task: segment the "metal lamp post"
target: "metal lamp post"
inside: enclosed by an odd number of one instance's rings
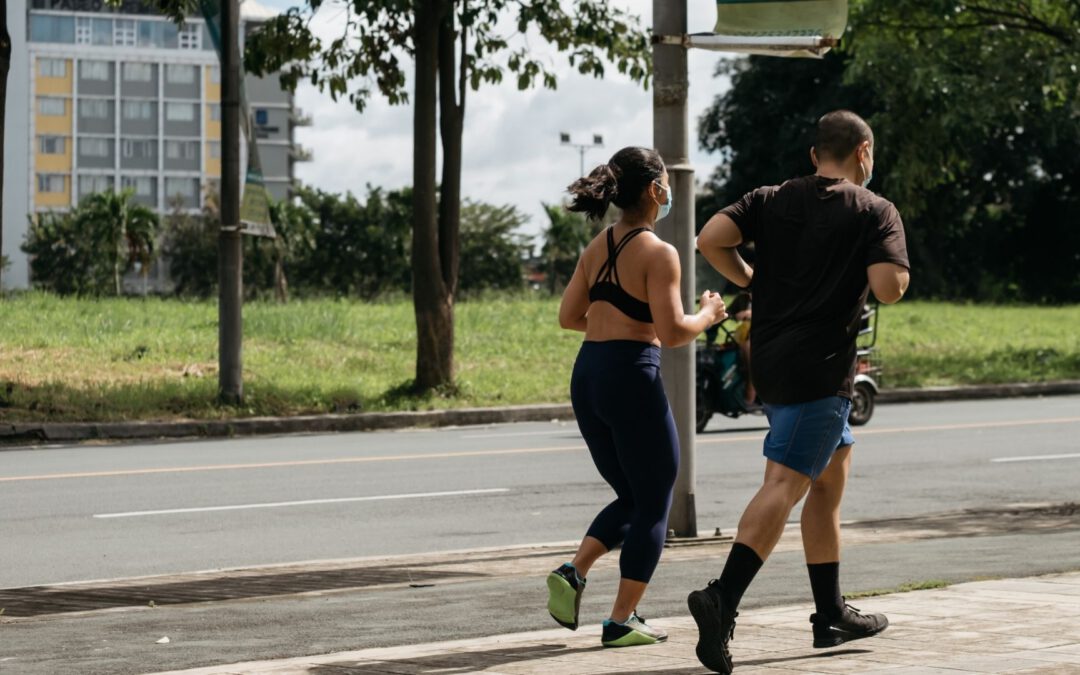
[[[565,132],[560,132],[561,145],[575,148],[579,151],[580,159],[580,175],[584,177],[584,171],[585,165],[584,160],[586,151],[604,147],[603,136],[599,134],[593,134],[593,140],[591,144],[583,144],[573,143],[570,134]]]

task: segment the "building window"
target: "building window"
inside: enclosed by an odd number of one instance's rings
[[[192,141],[166,140],[165,145],[166,158],[174,160],[196,160],[198,157],[198,142]]]
[[[61,136],[39,136],[39,154],[60,155],[65,154],[66,142],[65,137]]]
[[[123,63],[123,79],[128,82],[139,82],[148,83],[153,81],[153,65],[148,63]]]
[[[38,111],[41,116],[63,116],[67,114],[66,99],[51,97],[38,97]]]
[[[62,174],[37,174],[38,188],[38,192],[43,193],[64,193],[66,190],[66,182],[67,176]]]
[[[75,42],[75,22],[73,17],[65,17],[49,15],[30,14],[30,40],[34,42],[69,43]]]
[[[183,122],[191,122],[195,120],[196,104],[170,102],[166,104],[166,119],[170,121]]]
[[[165,177],[165,189],[167,197],[181,196],[189,200],[197,200],[199,195],[198,182],[197,178]]]
[[[80,75],[83,80],[109,81],[112,70],[112,62],[104,61],[80,61]]]
[[[194,84],[196,81],[196,66],[177,64],[168,64],[166,67],[166,82],[173,84]]]
[[[200,25],[194,24],[186,24],[180,28],[178,36],[178,44],[180,49],[197,50],[201,48],[201,29]]]
[[[221,80],[221,72],[219,66],[209,66],[210,82],[214,84],[220,84]]]
[[[137,40],[136,21],[127,19],[116,19],[114,23],[113,38],[115,45],[120,46],[136,46]]]
[[[105,99],[79,99],[79,117],[86,119],[108,119],[110,111],[109,100]]]
[[[211,104],[208,105],[210,117],[210,121],[221,122],[221,108],[220,104]]]
[[[59,59],[38,58],[38,73],[40,77],[63,78],[67,76],[67,60]]]
[[[146,100],[124,100],[122,103],[122,115],[124,120],[141,121],[145,121],[152,120],[155,116],[155,102]]]
[[[80,198],[90,194],[102,193],[113,189],[113,177],[106,175],[80,175],[78,181],[78,190]]]
[[[90,17],[76,17],[75,22],[75,42],[78,44],[92,44],[92,21]]]
[[[86,157],[109,158],[110,154],[110,148],[112,145],[112,140],[107,138],[95,138],[81,137],[78,142],[79,148],[79,156]]]
[[[163,47],[163,39],[161,29],[162,23],[154,21],[138,21],[138,46],[143,47],[158,48]]]
[[[154,198],[156,195],[156,178],[148,176],[123,176],[121,184],[123,189],[134,189],[135,196]]]
[[[111,46],[113,43],[113,23],[111,19],[98,19],[92,19],[92,44],[96,46]]]
[[[122,156],[126,159],[153,159],[157,157],[157,141],[149,139],[121,139]]]
[[[208,152],[211,159],[221,159],[221,143],[217,141],[212,141],[207,143]]]

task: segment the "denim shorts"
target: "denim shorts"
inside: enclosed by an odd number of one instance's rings
[[[854,438],[848,420],[852,402],[846,398],[835,396],[809,402],[787,405],[763,405],[771,428],[764,442],[764,456],[771,460],[816,480],[825,469],[838,448],[854,444]]]

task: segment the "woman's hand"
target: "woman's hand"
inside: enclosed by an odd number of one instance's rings
[[[702,310],[711,314],[712,318],[709,325],[713,325],[722,321],[727,318],[726,307],[721,294],[707,290],[701,295],[700,304]]]

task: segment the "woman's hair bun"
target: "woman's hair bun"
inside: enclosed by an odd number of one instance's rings
[[[644,190],[653,182],[661,178],[665,170],[662,158],[655,150],[638,147],[627,147],[616,153],[608,163],[598,166],[589,175],[574,182],[568,189],[572,200],[567,210],[585,213],[590,220],[598,221],[602,219],[612,203],[623,210],[635,207],[641,202]]]
[[[611,202],[618,197],[618,179],[613,168],[606,163],[597,167],[587,176],[579,179],[569,186],[568,190],[573,199],[567,210],[585,213],[588,218],[595,221],[601,220],[606,213]]]

